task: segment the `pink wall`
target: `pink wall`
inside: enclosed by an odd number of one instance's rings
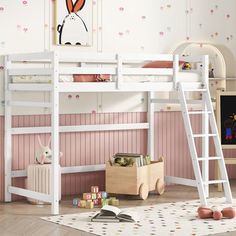
[[[111,156],[117,152],[135,152],[145,154],[147,149],[146,138],[147,140],[147,131],[143,130],[132,130],[130,131],[113,131],[78,133],[62,133],[60,136],[60,149],[63,153],[61,160],[61,165],[64,166],[94,164],[104,163]],[[155,114],[155,149],[156,157],[163,155],[166,161],[165,169],[167,175],[172,175],[192,178],[194,177],[184,128],[182,120],[182,116],[180,112],[160,112]],[[131,113],[113,113],[91,114],[65,115],[60,115],[60,125],[66,125],[95,124],[118,123],[146,122],[146,113]],[[64,195],[73,194],[89,191],[91,185],[99,185],[101,189],[104,189],[104,172],[96,172],[94,173],[87,173],[64,175],[62,177],[62,191]],[[13,138],[13,170],[25,169],[29,163],[33,163],[35,150],[38,146],[37,135],[15,135]],[[46,115],[33,115],[29,116],[17,116],[13,117],[13,125],[16,127],[23,126],[44,126],[50,124],[50,116]],[[1,115],[0,120],[0,200],[3,200],[4,190],[3,131],[4,129],[4,119]],[[194,125],[193,127],[195,131],[200,130],[201,123],[200,117],[196,116],[193,121]],[[231,179],[236,177],[234,166],[227,166]],[[13,181],[14,185],[19,186],[24,186],[24,178],[18,178]],[[236,152],[231,150],[225,151],[225,156],[230,157],[234,157]],[[41,135],[41,139],[46,143],[49,135]],[[200,148],[200,142],[196,144]]]

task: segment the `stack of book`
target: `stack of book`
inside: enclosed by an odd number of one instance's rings
[[[129,210],[125,210],[121,211],[119,208],[112,206],[106,205],[101,208],[100,212],[96,213],[91,219],[92,222],[135,222],[139,220],[137,213],[133,211]]]
[[[133,166],[135,163],[137,167],[138,167],[146,165],[151,164],[151,161],[149,156],[145,156],[145,158],[142,154],[126,153],[118,153],[114,155],[112,160],[111,161],[112,165],[123,166]]]

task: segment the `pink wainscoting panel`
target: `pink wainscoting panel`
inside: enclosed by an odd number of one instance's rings
[[[79,133],[62,133],[60,136],[60,151],[64,152],[60,161],[62,166],[96,164],[105,163],[115,152],[135,152],[145,154],[147,149],[147,130],[130,130],[126,131],[110,131]],[[181,112],[159,112],[155,114],[155,160],[160,156],[164,157],[166,162],[165,169],[166,175],[171,175],[189,178],[194,178],[193,171],[186,138],[182,116]],[[116,113],[60,115],[60,125],[102,124],[119,123],[146,122],[148,116],[143,112],[128,112],[124,113]],[[101,189],[105,188],[105,179],[104,172],[97,172],[93,173],[87,173],[64,175],[62,177],[62,192],[64,195],[81,193],[89,190],[91,185],[99,185]],[[14,170],[18,170],[26,168],[28,164],[33,163],[35,150],[39,147],[37,135],[15,135],[13,138],[13,161],[12,165]],[[50,115],[32,115],[30,116],[13,116],[13,123],[14,127],[41,126],[50,125]],[[4,117],[0,115],[0,200],[4,199],[4,162],[3,158],[4,138]],[[195,116],[191,119],[193,126],[193,130],[197,133],[201,131],[201,120],[200,116]],[[227,166],[230,178],[236,178],[235,165]],[[19,178],[12,181],[15,186],[24,186],[24,178]],[[231,150],[224,151],[226,157],[236,157],[236,151]],[[46,144],[49,137],[49,133],[40,135],[42,142]],[[199,155],[201,150],[200,139],[196,143]],[[210,172],[211,178],[213,175],[213,165],[211,164]],[[210,148],[211,155],[214,155],[212,148]]]
[[[0,116],[0,200],[1,202],[4,198],[4,157],[3,159],[4,155],[4,117],[2,116]]]

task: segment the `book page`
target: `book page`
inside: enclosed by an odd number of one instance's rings
[[[122,210],[118,216],[120,219],[128,219],[128,220],[130,219],[134,221],[138,221],[139,219],[137,212],[129,210],[124,210],[123,212]]]
[[[110,214],[109,213],[109,212],[115,214],[116,216],[122,211],[118,208],[110,205],[106,205],[102,207],[101,210],[102,215],[107,215],[105,214],[112,215]]]

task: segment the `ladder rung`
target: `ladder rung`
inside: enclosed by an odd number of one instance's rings
[[[203,183],[204,185],[215,184],[225,183],[228,181],[224,180],[212,180],[208,181],[204,181]]]
[[[188,114],[210,114],[213,112],[209,111],[189,111]]]
[[[193,137],[204,137],[208,136],[209,137],[214,137],[218,135],[216,134],[194,134]]]
[[[205,92],[208,90],[206,89],[202,88],[204,89],[185,89],[182,91],[187,92]]]
[[[208,161],[209,159],[209,161],[214,160],[219,160],[223,158],[219,156],[216,156],[212,157],[214,156],[206,158],[204,157],[200,157],[196,159],[199,161],[206,161],[204,160]]]

